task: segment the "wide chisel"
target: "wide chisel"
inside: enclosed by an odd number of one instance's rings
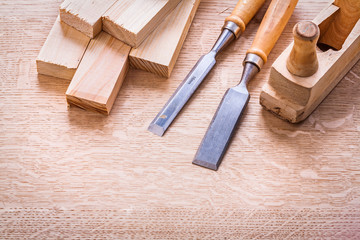
[[[250,95],[247,89],[247,84],[260,70],[267,60],[267,57],[277,41],[294,10],[298,0],[272,0],[272,1],[261,23],[258,31],[251,47],[247,52],[245,59],[243,63],[244,67],[240,83],[236,86],[227,90],[214,116],[197,152],[193,163],[213,170],[217,170],[228,147],[232,136],[242,114],[249,101]]]
[[[219,53],[234,40],[239,38],[241,34],[245,31],[246,26],[253,17],[265,2],[265,0],[239,0],[231,15],[226,18],[221,34],[210,52],[200,58],[196,64],[180,85],[172,96],[148,127],[148,130],[157,135],[162,136],[175,118],[205,78],[209,73],[216,63],[216,58]]]

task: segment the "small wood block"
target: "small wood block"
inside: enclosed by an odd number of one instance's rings
[[[97,37],[91,40],[77,71],[66,92],[66,96],[68,103],[86,109],[99,112],[105,114],[109,114],[129,67],[128,57],[131,47],[116,39],[105,32],[101,32]]]
[[[122,0],[115,3],[103,16],[103,26],[104,30],[113,36],[133,47],[138,47],[145,39],[164,19],[177,5],[182,0]]]
[[[153,31],[145,41],[137,48],[133,48],[130,53],[130,63],[133,67],[154,73],[165,77],[169,77],[173,69],[191,24],[201,0],[183,0],[167,18],[161,23],[157,29]]]
[[[309,77],[299,77],[292,74],[286,69],[286,61],[293,46],[293,43],[280,55],[271,68],[269,82],[264,86],[260,96],[260,102],[263,107],[280,117],[290,122],[295,123],[302,121],[308,117],[353,66],[360,58],[360,22],[359,20],[344,43],[342,48],[338,51],[331,49],[324,52],[317,48],[319,68],[315,74]],[[325,21],[321,21],[326,23],[328,18],[331,18],[331,14],[335,13],[334,6],[330,6],[318,15]],[[321,23],[317,17],[314,21],[317,24]],[[327,15],[327,19],[323,17]]]
[[[91,38],[94,38],[102,29],[102,23],[101,16],[118,0],[65,0],[60,7],[60,16],[62,21],[71,26],[82,32]]]
[[[90,38],[73,28],[61,22],[58,16],[40,52],[36,61],[37,65],[37,70],[39,74],[42,74],[60,78],[70,80],[72,79],[90,41]]]

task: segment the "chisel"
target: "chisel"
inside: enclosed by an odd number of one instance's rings
[[[192,163],[213,170],[217,170],[228,147],[232,136],[242,114],[249,101],[250,95],[247,89],[247,84],[260,70],[267,60],[267,57],[277,41],[294,10],[298,0],[272,0],[272,1],[261,23],[252,45],[248,51],[243,63],[244,67],[242,76],[239,84],[227,90],[216,112],[204,137]]]
[[[221,34],[210,52],[200,58],[196,64],[180,85],[172,96],[148,127],[148,130],[157,135],[162,136],[175,118],[205,78],[209,73],[216,63],[216,56],[234,40],[239,38],[244,31],[248,23],[265,2],[265,0],[239,0],[231,15],[226,18]]]

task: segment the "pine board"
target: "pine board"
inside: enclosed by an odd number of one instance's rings
[[[183,0],[164,20],[148,37],[138,48],[133,48],[131,51],[129,56],[131,65],[138,69],[146,70],[164,77],[170,77],[171,73],[173,69],[192,22],[193,19],[200,3],[200,0]]]
[[[62,21],[82,32],[91,38],[94,38],[102,29],[102,21],[101,16],[118,0],[65,0],[60,7],[60,16]]]
[[[58,16],[40,52],[36,61],[37,73],[60,78],[70,80],[72,79],[86,49],[90,41],[89,37],[61,22]]]
[[[148,36],[170,13],[177,5],[181,0],[123,0],[121,1],[117,1],[103,16],[103,26],[104,30],[113,36],[133,47],[138,47]]]
[[[292,28],[297,21],[312,19],[327,5],[326,1],[300,0],[294,13],[263,69],[249,85],[251,97],[246,113],[218,172],[200,168],[191,164],[192,158],[226,89],[238,82],[242,71],[242,61],[264,13],[264,8],[248,26],[243,36],[218,57],[218,64],[162,139],[146,131],[148,125],[202,54],[207,53],[216,40],[225,19],[235,5],[235,1],[202,0],[171,77],[167,79],[143,71],[130,69],[109,116],[105,116],[78,108],[67,108],[65,95],[69,82],[37,74],[35,60],[58,14],[59,1],[46,0],[28,1],[3,0],[0,10],[0,47],[2,51],[0,58],[0,214],[1,238],[16,239],[106,238],[113,239],[171,239],[175,238],[188,239],[330,239],[359,238],[360,192],[360,94],[360,63],[356,64],[313,114],[301,124],[295,125],[283,121],[264,110],[259,104],[259,97],[263,84],[267,81],[272,63],[292,40]]]
[[[128,56],[131,48],[127,45],[104,32],[101,32],[97,37],[91,40],[82,60],[66,93],[66,97],[69,104],[78,106],[82,108],[100,112],[100,113],[109,114],[129,68]]]

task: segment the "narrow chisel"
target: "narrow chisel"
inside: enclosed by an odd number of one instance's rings
[[[217,170],[220,164],[228,146],[237,124],[249,100],[250,95],[247,89],[247,84],[260,70],[267,60],[267,57],[277,41],[294,10],[298,0],[272,0],[256,35],[252,45],[248,51],[243,64],[244,66],[243,73],[239,84],[236,86],[227,90],[214,116],[197,152],[193,163],[213,170]]]
[[[239,0],[231,15],[225,19],[225,23],[223,27],[222,32],[215,44],[209,53],[201,57],[193,68],[183,81],[169,100],[151,123],[147,129],[157,135],[162,136],[175,118],[205,78],[209,73],[216,63],[216,56],[234,40],[240,37],[240,36],[244,31],[248,23],[265,2],[265,0]]]

